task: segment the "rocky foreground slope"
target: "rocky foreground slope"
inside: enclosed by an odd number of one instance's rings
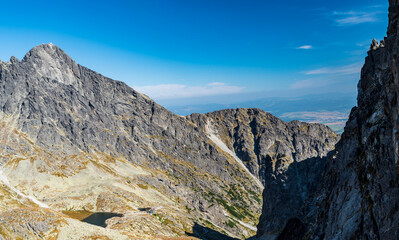
[[[285,225],[273,229],[269,227],[271,218],[264,205],[257,236],[260,239],[395,239],[399,239],[399,165],[398,161],[399,151],[399,70],[399,0],[390,0],[389,15],[389,24],[387,36],[380,44],[374,40],[361,73],[361,79],[358,85],[358,106],[353,108],[341,139],[334,150],[329,155],[321,179],[313,183],[317,186],[305,201],[299,214],[284,219]],[[265,197],[264,204],[268,203]]]
[[[295,165],[304,159],[314,158],[316,166],[321,158],[333,148],[338,136],[325,126],[295,122],[286,123],[262,111],[255,109],[226,110],[205,115],[178,116],[165,109],[147,97],[135,91],[122,82],[114,81],[75,63],[66,53],[53,44],[44,44],[34,48],[20,61],[13,56],[9,62],[0,62],[0,162],[1,166],[0,183],[0,235],[5,239],[169,239],[190,235],[204,239],[245,238],[255,233],[262,204],[261,193],[264,185],[269,187],[280,173],[296,174],[296,181],[306,182],[316,176],[308,175],[309,168]],[[106,221],[106,229],[79,221],[98,211],[118,214]],[[306,196],[308,190],[291,180],[287,186],[274,187],[272,191],[279,191],[297,196]],[[278,207],[281,201],[270,195],[271,206]],[[290,194],[286,187],[294,189]],[[301,204],[301,199],[292,204]]]

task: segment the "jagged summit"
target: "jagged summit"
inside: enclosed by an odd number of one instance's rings
[[[23,59],[27,60],[31,58],[44,58],[46,54],[55,58],[63,58],[67,56],[69,58],[70,58],[61,48],[51,43],[47,43],[49,44],[41,44],[32,48],[24,57]]]
[[[55,45],[51,43],[47,43],[49,44],[41,44],[37,46],[34,47],[26,53],[22,60],[22,61],[26,62],[36,58],[42,59],[48,62],[49,58],[68,58],[72,60],[62,49]],[[17,57],[13,56],[11,56],[9,61],[8,63],[12,64],[16,64],[20,62],[20,61]],[[2,62],[1,59],[0,62]]]
[[[80,71],[77,63],[59,47],[51,43],[47,44],[42,44],[35,47],[30,50],[24,57],[21,62],[21,64],[28,65],[27,69],[33,69],[33,74],[37,73],[39,78],[42,77],[46,77],[51,80],[55,80],[62,83],[67,84],[75,84],[80,76]]]

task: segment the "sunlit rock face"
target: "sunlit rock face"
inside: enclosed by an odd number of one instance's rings
[[[290,219],[286,219],[287,224],[273,237],[269,232],[258,231],[258,237],[262,239],[273,239],[280,234],[279,239],[399,239],[399,179],[398,175],[399,137],[398,115],[399,105],[399,38],[398,34],[399,2],[391,0],[389,10],[389,24],[387,38],[379,45],[374,43],[370,49],[361,72],[361,79],[358,85],[358,106],[353,108],[341,139],[337,145],[335,151],[331,152],[326,162],[321,180],[315,183],[318,188],[306,201],[302,208],[302,217],[298,218],[297,224],[288,224]],[[305,226],[306,230],[298,234],[298,230]],[[262,215],[261,219],[267,220]]]

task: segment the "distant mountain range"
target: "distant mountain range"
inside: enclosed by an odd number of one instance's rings
[[[340,134],[342,132],[351,110],[356,104],[356,95],[352,93],[330,93],[328,94],[308,95],[297,97],[267,97],[250,101],[246,101],[228,104],[199,104],[183,105],[167,103],[165,105],[170,111],[183,116],[193,113],[206,113],[222,109],[235,108],[259,108],[276,116],[285,121],[297,120],[312,123],[322,123],[327,125]]]

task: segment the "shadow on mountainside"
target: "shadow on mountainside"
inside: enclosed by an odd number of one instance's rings
[[[240,239],[230,237],[226,235],[214,230],[203,226],[197,223],[196,222],[192,229],[193,231],[193,233],[188,233],[186,232],[187,235],[190,236],[198,238],[202,240],[238,240]]]
[[[273,236],[278,240],[293,240],[302,239],[308,227],[304,220],[305,216],[303,210],[306,207],[317,208],[311,204],[306,206],[308,199],[320,191],[321,183],[325,177],[327,162],[331,159],[336,150],[332,150],[324,157],[313,157],[305,159],[301,161],[296,161],[289,165],[285,172],[277,174],[269,167],[266,175],[265,188],[263,194],[263,207],[261,216],[259,221],[257,235],[251,239],[264,238],[267,236]]]
[[[302,240],[304,236],[306,231],[306,227],[299,218],[292,218],[288,220],[286,225],[285,227],[279,235],[276,240]]]

